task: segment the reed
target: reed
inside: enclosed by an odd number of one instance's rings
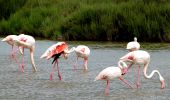
[[[3,35],[12,34],[26,33],[32,35],[36,37],[40,37],[55,40],[59,38],[62,38],[66,40],[75,40],[108,41],[132,41],[135,35],[139,41],[151,42],[170,41],[170,1],[166,0],[152,0],[148,1],[144,0],[27,0],[25,4],[22,8],[18,10],[7,19],[2,19],[0,22],[0,31]]]

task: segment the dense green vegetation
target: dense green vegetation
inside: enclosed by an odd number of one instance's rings
[[[7,12],[11,15],[6,15],[1,14],[0,29],[0,33],[3,35],[14,34],[18,34],[23,33],[32,35],[36,37],[40,37],[44,38],[53,39],[62,38],[66,40],[83,40],[112,41],[128,41],[132,40],[134,36],[138,37],[139,41],[153,42],[157,42],[170,41],[170,0],[13,0],[18,2],[20,4],[15,4],[15,9],[13,9],[13,6],[9,6],[10,11]],[[1,7],[1,13],[3,11]],[[2,4],[0,2],[0,7]]]

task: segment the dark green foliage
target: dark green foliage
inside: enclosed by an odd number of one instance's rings
[[[83,40],[112,41],[132,41],[135,35],[139,41],[170,41],[170,1],[166,0],[25,0],[25,4],[22,8],[17,10],[14,14],[11,14],[8,20],[2,19],[0,22],[0,31],[3,35],[24,33],[36,36],[37,37],[48,38],[56,40],[57,38],[61,38],[68,40]]]
[[[10,15],[10,14],[15,12],[15,11],[19,9],[24,5],[27,0],[0,0],[0,19],[5,18],[3,19],[7,19]]]

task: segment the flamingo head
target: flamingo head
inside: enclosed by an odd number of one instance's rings
[[[9,35],[3,39],[2,40],[3,42],[10,41],[14,41],[12,40],[16,38],[16,35]]]
[[[165,82],[163,77],[160,77],[161,87],[161,89],[164,89],[165,87]]]
[[[137,42],[137,37],[134,37],[134,41]]]
[[[42,54],[40,58],[44,58],[49,59],[54,55],[50,47],[49,49],[48,49]]]
[[[72,47],[69,51],[67,46],[64,50],[63,56],[66,60],[69,56],[69,54],[75,50],[75,47]]]

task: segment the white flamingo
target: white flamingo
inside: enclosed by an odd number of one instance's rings
[[[147,72],[146,74],[150,60],[150,54],[148,52],[141,50],[136,50],[138,51],[134,51],[130,52],[124,56],[119,59],[126,62],[131,62],[132,64],[127,68],[129,69],[132,65],[133,64],[138,64],[139,66],[138,70],[138,74],[137,77],[138,75],[137,86],[138,87],[140,83],[139,84],[140,70],[140,66],[141,64],[144,65],[144,71],[143,69],[144,75],[144,77],[148,79],[149,79],[155,74],[153,73],[157,73],[159,76],[159,78],[161,85],[162,90],[165,86],[164,78],[162,76],[158,70],[153,70],[150,75],[147,75]]]
[[[125,68],[127,68],[126,62],[125,64],[123,61],[119,61],[118,63],[118,67],[111,66],[106,68],[99,73],[95,79],[95,81],[98,80],[103,80],[107,81],[107,83],[105,89],[105,95],[108,95],[108,93],[110,85],[110,80],[113,80],[114,78],[118,78],[130,87],[133,88],[127,81],[123,79],[122,69],[123,70]]]
[[[35,42],[35,40],[32,36],[23,34],[19,34],[21,35],[17,36],[17,38],[13,39],[15,45],[18,46],[20,51],[22,55],[22,65],[21,63],[22,72],[24,72],[24,48],[26,48],[30,50],[30,57],[32,65],[34,72],[38,71],[37,70],[36,65],[35,67],[34,56]]]
[[[77,65],[78,58],[83,58],[84,59],[84,63],[83,67],[84,65],[84,70],[87,70],[88,68],[88,59],[90,54],[90,50],[89,47],[88,47],[84,45],[78,45],[77,47],[73,47],[67,52],[69,53],[75,51],[77,58],[76,62],[75,62],[74,67],[74,69]]]

